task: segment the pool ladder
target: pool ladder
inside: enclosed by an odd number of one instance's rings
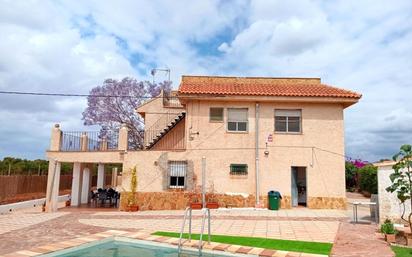
[[[178,246],[178,255],[180,255],[182,248],[182,246],[184,242],[182,240],[185,227],[186,223],[186,220],[189,219],[189,228],[188,239],[189,243],[191,241],[192,233],[192,208],[188,207],[187,207],[184,214],[184,217],[181,229]],[[202,223],[198,249],[199,249],[199,256],[203,255],[202,254],[203,242],[203,237],[205,226],[205,221],[207,218],[208,222],[208,244],[210,244],[211,220],[210,222],[210,209],[208,208],[202,208]]]

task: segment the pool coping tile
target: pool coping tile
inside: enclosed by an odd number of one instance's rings
[[[115,239],[117,237],[124,237],[134,239],[163,243],[171,245],[178,245],[179,241],[179,238],[153,235],[143,232],[135,232],[116,230],[109,230],[85,236],[77,237],[67,240],[51,244],[35,247],[25,250],[25,249],[2,255],[0,257],[28,257],[41,255],[89,243],[112,237]],[[262,257],[327,257],[327,255],[283,251],[279,250],[261,248],[212,242],[208,243],[207,241],[202,244],[203,249],[219,251],[224,251],[239,254],[243,254],[254,255]],[[182,246],[198,249],[199,245],[199,240],[194,240],[188,241],[186,238]]]

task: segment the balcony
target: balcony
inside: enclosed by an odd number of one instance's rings
[[[61,138],[60,151],[99,151],[118,150],[119,142],[119,131],[112,131],[104,133],[97,131],[61,131]]]
[[[178,98],[177,93],[176,91],[172,91],[170,92],[163,92],[163,106],[169,108],[183,108],[183,106],[181,104],[179,99]]]

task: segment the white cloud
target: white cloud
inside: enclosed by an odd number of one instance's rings
[[[395,3],[370,1],[267,1],[263,0],[239,1],[125,1],[0,1],[0,30],[3,36],[0,42],[0,89],[51,92],[74,92],[84,93],[108,77],[118,78],[129,75],[142,79],[151,79],[149,72],[152,67],[169,67],[176,88],[182,74],[210,74],[248,76],[320,76],[324,82],[359,91],[364,95],[360,103],[346,110],[346,131],[347,153],[366,159],[382,158],[389,154],[401,143],[412,143],[410,136],[401,132],[410,127],[392,126],[393,130],[375,130],[395,123],[400,124],[402,115],[411,114],[411,109],[408,104],[411,92],[412,70],[412,21],[412,3],[406,0]],[[28,147],[21,143],[22,137],[47,146],[50,127],[54,122],[62,122],[63,129],[81,129],[80,115],[85,105],[84,99],[43,98],[0,96],[0,122],[8,125],[0,127],[0,144],[0,156],[11,154],[38,157],[42,157],[44,149],[25,151]],[[159,73],[157,80],[167,78]],[[13,132],[13,137],[6,135]]]

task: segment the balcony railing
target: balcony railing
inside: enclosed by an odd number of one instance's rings
[[[175,91],[171,92],[163,92],[163,105],[164,107],[175,108],[183,108],[183,107],[180,102]]]
[[[118,131],[110,131],[106,132],[94,131],[90,131],[86,132],[82,131],[63,131],[61,140],[60,151],[95,151],[118,150],[118,142],[119,136]]]

